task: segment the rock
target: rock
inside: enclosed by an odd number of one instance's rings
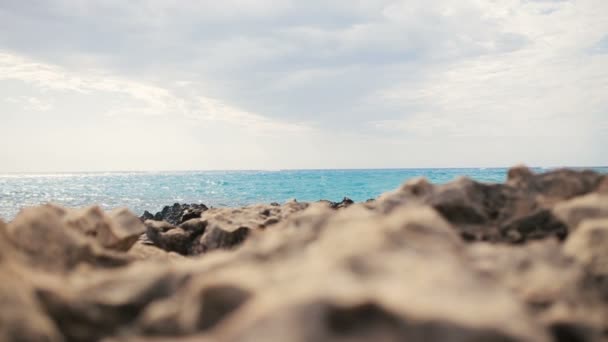
[[[581,222],[588,219],[603,218],[608,218],[608,194],[594,193],[584,196],[578,197],[571,200],[559,203],[553,208],[553,214],[567,226],[570,231],[575,230]]]
[[[0,219],[0,301],[3,305],[0,309],[0,341],[44,341],[55,342],[64,341],[63,336],[36,300],[35,289],[28,280],[29,273],[21,272],[25,269],[16,251],[7,240],[7,225]]]
[[[182,204],[176,203],[171,206],[166,206],[159,212],[154,215],[147,211],[139,218],[143,221],[149,220],[151,219],[159,221],[165,221],[174,225],[178,225],[191,219],[201,217],[202,213],[209,208],[203,204]]]
[[[538,196],[539,201],[548,204],[586,194],[596,190],[605,178],[605,176],[596,172],[589,170],[580,171],[565,169],[559,169],[539,174],[534,174],[529,170],[525,172],[521,171],[520,168],[515,168],[520,171],[509,170],[509,175],[508,184],[514,185],[532,195]],[[510,177],[513,172],[517,174],[528,173],[528,175],[523,177]]]
[[[40,341],[57,342],[65,340],[59,329],[55,325],[51,319],[37,301],[35,295],[35,290],[32,286],[22,279],[23,275],[4,265],[0,266],[0,300],[2,304],[0,311],[0,340],[5,341]]]
[[[155,215],[146,210],[140,218],[142,222],[145,222],[147,220],[153,220],[155,216]]]
[[[219,249],[230,249],[242,244],[252,231],[263,230],[274,225],[295,213],[308,207],[308,203],[300,203],[296,201],[291,201],[281,206],[267,205],[256,205],[240,208],[213,208],[206,210],[199,219],[191,219],[183,223],[178,227],[165,221],[157,221],[149,220],[145,222],[147,227],[146,235],[148,240],[161,249],[179,253],[183,255],[196,255]]]
[[[141,234],[145,231],[145,227],[136,216],[131,213],[126,209],[118,209],[111,211],[107,216],[98,205],[80,210],[71,210],[66,212],[63,218],[67,226],[95,239],[105,248],[123,251],[127,251],[138,239]]]
[[[564,253],[573,257],[586,267],[586,270],[593,275],[599,277],[604,277],[608,280],[608,244],[608,218],[601,219],[585,220],[573,234],[568,239],[564,245]]]
[[[232,231],[228,231],[218,227],[210,228],[209,231],[200,237],[199,241],[191,247],[190,254],[201,254],[217,249],[231,249],[243,243],[250,233],[251,229],[246,227],[240,227]]]
[[[181,294],[163,301],[159,301],[148,307],[146,311],[140,316],[138,324],[139,330],[143,335],[156,335],[167,336],[193,334],[208,330],[213,327],[233,313],[247,301],[252,296],[248,291],[232,285],[205,285],[198,282],[191,282]],[[200,304],[187,309],[183,309],[192,303]]]
[[[544,209],[541,209],[521,218],[508,222],[501,226],[501,232],[503,241],[514,243],[521,243],[530,240],[536,240],[545,238],[549,236],[554,236],[561,240],[565,239],[568,234],[568,228],[559,220],[553,215],[551,211]]]
[[[149,260],[166,262],[175,263],[182,261],[185,257],[181,254],[174,252],[167,251],[153,245],[148,244],[138,241],[128,252],[129,256],[130,256],[137,260]]]
[[[75,223],[69,220],[68,210],[50,205],[23,209],[6,228],[6,238],[19,254],[33,267],[53,272],[68,272],[80,264],[86,264],[97,267],[116,267],[128,264],[131,260],[128,256],[107,250],[98,244],[98,240],[87,236],[86,224],[80,226],[83,230],[75,229]]]
[[[354,201],[346,197],[344,197],[344,199],[340,202],[335,202],[327,201],[327,202],[332,209],[340,209],[345,208],[355,203],[354,202]]]
[[[382,212],[390,212],[394,208],[410,203],[431,205],[458,229],[464,240],[471,241],[485,241],[519,243],[532,239],[542,239],[548,237],[566,238],[569,229],[556,215],[552,208],[561,202],[593,192],[599,188],[605,176],[592,171],[556,170],[536,175],[529,168],[517,167],[509,171],[509,178],[507,184],[487,184],[473,181],[464,177],[443,185],[433,185],[424,179],[412,179],[396,191],[382,195],[376,202],[369,203],[370,206]]]
[[[213,208],[205,212],[200,220],[206,224],[205,233],[195,240],[191,246],[189,253],[194,255],[208,252],[217,249],[230,249],[239,245],[243,242],[255,231],[260,231],[269,228],[286,219],[290,216],[308,207],[308,203],[300,203],[295,201],[291,201],[279,207],[274,206],[258,205],[235,209],[229,208]]]
[[[164,250],[172,252],[176,252],[183,255],[191,254],[190,252],[194,240],[204,233],[207,223],[198,219],[192,219],[177,227],[176,227],[164,221],[157,221],[149,220],[145,222],[147,227],[146,235],[151,242],[156,246]]]
[[[139,314],[150,302],[170,296],[188,280],[186,276],[175,273],[165,268],[158,269],[158,265],[139,265],[110,273],[101,273],[78,285],[72,286],[71,292],[45,289],[38,292],[39,300],[66,338],[72,341],[93,341],[116,333],[120,330],[126,328],[137,318]]]
[[[250,269],[256,265],[271,269],[276,276],[266,281],[252,275],[268,273],[253,270],[242,284],[265,289],[213,330],[221,341],[249,341],[269,339],[298,341],[319,340],[365,340],[374,339],[390,341],[409,340],[442,341],[458,341],[478,338],[482,340],[547,341],[548,337],[544,329],[532,320],[510,291],[466,268],[466,247],[450,225],[429,207],[399,208],[386,217],[357,204],[317,221],[317,214],[307,216],[305,211],[293,216],[291,220],[298,220],[298,228],[292,231],[289,225],[276,228],[277,232],[308,235],[312,230],[317,238],[300,240],[309,245],[306,259],[301,258],[301,251],[290,252],[291,249],[273,248],[275,256],[268,256],[259,264],[251,262],[243,266]],[[245,255],[266,242],[254,240],[239,251]],[[258,237],[265,241],[266,233]]]
[[[600,193],[604,194],[608,194],[608,176],[604,176],[604,180],[598,185],[597,192]]]

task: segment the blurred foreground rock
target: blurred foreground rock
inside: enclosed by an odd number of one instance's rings
[[[506,184],[483,184],[463,178],[444,185],[433,185],[422,179],[410,180],[400,188],[367,203],[329,202],[258,205],[241,208],[185,208],[178,204],[163,215],[139,218],[124,209],[106,213],[96,207],[74,210],[49,205],[24,209],[10,224],[0,223],[0,341],[455,341],[608,341],[608,177],[589,171],[557,170],[538,175],[520,166],[511,170]]]

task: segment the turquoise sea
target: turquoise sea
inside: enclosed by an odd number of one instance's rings
[[[239,206],[257,203],[283,202],[294,198],[300,201],[315,201],[321,199],[339,201],[345,196],[357,201],[364,201],[396,188],[405,181],[413,177],[423,176],[435,183],[447,182],[459,176],[467,176],[483,182],[503,182],[506,178],[507,168],[458,168],[420,169],[321,170],[241,171],[138,172],[74,173],[48,174],[0,174],[0,216],[5,220],[11,220],[22,207],[52,202],[71,207],[81,207],[97,203],[104,208],[127,207],[139,215],[145,210],[153,212],[160,211],[163,206],[175,203],[203,203],[209,206]],[[601,172],[608,173],[608,167],[594,168]],[[536,168],[537,173],[544,170]]]

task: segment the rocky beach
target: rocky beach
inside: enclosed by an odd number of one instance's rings
[[[400,188],[360,204],[349,200],[260,204],[237,208],[212,208],[202,204],[175,204],[155,213],[133,213],[123,208],[107,212],[96,206],[73,210],[50,204],[22,209],[11,222],[0,222],[0,341],[395,341],[608,341],[608,175],[592,171],[560,169],[539,174],[523,166],[510,169],[505,184],[481,183],[464,177],[438,186],[422,178],[408,179]]]

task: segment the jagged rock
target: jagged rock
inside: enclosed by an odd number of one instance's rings
[[[330,207],[333,209],[338,209],[345,208],[355,203],[354,202],[354,201],[346,197],[344,197],[344,199],[342,201],[338,202],[334,202],[326,200],[322,200],[318,202],[325,203]]]
[[[591,171],[556,170],[541,174],[534,174],[529,168],[517,167],[510,170],[507,184],[487,184],[473,181],[464,177],[443,185],[433,185],[420,178],[409,181],[396,191],[382,195],[378,201],[369,203],[369,205],[383,212],[390,212],[393,208],[409,203],[415,203],[431,205],[459,230],[462,237],[468,241],[485,241],[521,243],[531,239],[541,239],[551,236],[563,239],[568,235],[568,228],[555,214],[551,209],[558,203],[597,190],[605,179],[604,175]]]
[[[41,207],[23,209],[6,228],[6,238],[16,251],[26,259],[28,263],[34,267],[56,272],[70,271],[80,264],[87,264],[99,267],[116,267],[128,264],[131,260],[128,256],[105,249],[98,244],[98,240],[88,237],[85,232],[75,229],[72,223],[66,220],[68,210],[51,205],[39,206]]]
[[[545,325],[555,341],[569,341],[568,336],[579,336],[581,341],[595,341],[608,326],[606,322],[606,305],[599,303],[599,288],[585,284],[588,277],[580,264],[562,251],[562,245],[556,240],[538,241],[515,247],[506,245],[474,244],[468,249],[473,267],[481,274],[498,282],[511,290],[533,315],[535,319]]]
[[[567,225],[570,231],[575,230],[580,223],[587,219],[604,218],[608,218],[608,194],[595,193],[575,198],[571,200],[559,203],[553,208],[554,215]]]
[[[169,296],[186,283],[188,279],[187,275],[176,273],[160,265],[146,264],[111,272],[102,272],[83,282],[75,282],[69,292],[58,289],[39,289],[38,294],[39,301],[67,339],[71,341],[93,341],[117,333],[123,329],[127,329],[149,303]]]
[[[205,211],[200,219],[193,219],[184,223],[179,227],[156,236],[152,236],[148,233],[150,240],[160,242],[156,245],[164,249],[178,252],[183,254],[194,255],[205,253],[217,249],[230,249],[242,243],[249,236],[251,231],[262,230],[272,226],[285,219],[294,213],[307,208],[309,204],[292,201],[280,206],[257,205],[240,208],[213,208]],[[168,248],[166,243],[172,243],[166,239],[179,240],[180,248]]]
[[[184,204],[174,203],[173,206],[165,206],[162,210],[154,215],[147,211],[139,218],[143,221],[149,220],[164,221],[174,225],[178,225],[191,219],[201,217],[202,213],[209,208],[203,204]]]
[[[561,240],[565,239],[568,234],[568,229],[566,225],[555,217],[550,210],[540,209],[530,214],[509,222],[501,226],[502,239],[507,242],[514,243],[521,243],[530,240],[536,240],[545,238],[548,236],[554,236]]]
[[[68,210],[63,218],[67,226],[79,231],[85,235],[92,237],[98,241],[103,247],[122,251],[126,251],[136,242],[139,237],[145,230],[144,226],[137,217],[131,213],[126,209],[117,209],[112,211],[106,215],[101,208],[97,206],[91,207],[79,210]]]
[[[354,202],[354,201],[346,197],[344,197],[342,201],[338,202],[333,202],[325,200],[319,202],[323,202],[326,203],[333,209],[340,209],[345,208],[355,203]]]
[[[608,218],[599,219],[585,220],[569,238],[564,245],[564,253],[574,258],[583,265],[584,265],[587,277],[585,278],[591,290],[598,290],[606,305],[608,306]],[[608,322],[608,307],[607,306],[604,314],[604,322]],[[608,329],[608,323],[606,323],[606,329]]]
[[[142,222],[144,222],[148,220],[153,220],[155,216],[155,215],[146,210],[140,218]]]
[[[386,216],[359,205],[354,205],[318,220],[318,212],[324,209],[312,207],[316,214],[309,215],[304,211],[293,216],[289,221],[297,221],[298,228],[288,225],[276,228],[278,233],[292,232],[288,236],[309,245],[307,257],[302,259],[302,251],[274,247],[261,263],[249,263],[241,267],[251,270],[242,282],[246,285],[265,289],[215,329],[216,336],[223,341],[251,341],[269,339],[296,341],[323,340],[365,340],[374,339],[390,341],[411,340],[440,341],[460,341],[478,338],[482,340],[548,341],[547,334],[542,327],[535,324],[509,291],[466,267],[466,248],[450,225],[429,207],[411,207],[399,208]],[[272,236],[262,235],[238,251],[245,255],[262,248]],[[256,265],[273,270],[274,277],[267,279],[266,273],[250,269]],[[316,238],[301,240],[291,234],[307,236],[312,231]],[[263,274],[262,278],[256,278],[253,274]],[[283,243],[290,244],[290,240],[282,239]]]
[[[213,327],[233,313],[251,297],[251,293],[233,285],[205,285],[198,282],[191,282],[181,293],[168,299],[156,302],[148,307],[140,317],[137,325],[140,332],[145,335],[156,335],[167,336],[193,334],[208,330]],[[191,303],[199,304],[192,307]]]
[[[151,242],[156,246],[164,250],[178,253],[184,255],[192,254],[190,252],[194,240],[204,233],[207,223],[198,219],[192,219],[176,227],[164,221],[157,221],[149,220],[145,222],[147,227],[146,235]]]
[[[246,227],[240,227],[233,231],[228,231],[218,227],[215,227],[208,230],[205,234],[201,236],[199,240],[191,249],[191,254],[201,254],[217,249],[230,249],[243,243],[250,233],[251,229]]]
[[[549,205],[559,201],[570,199],[574,197],[586,194],[596,190],[605,179],[605,175],[589,170],[585,170],[579,171],[567,169],[560,169],[538,174],[534,174],[529,170],[524,172],[520,170],[524,167],[517,167],[509,170],[507,184],[513,185],[531,195],[538,196],[538,201],[545,205]],[[520,175],[525,174],[525,176]]]
[[[608,176],[604,176],[604,180],[601,182],[596,191],[599,193],[604,194],[608,194]]]
[[[138,241],[128,252],[129,256],[130,256],[137,260],[151,260],[177,263],[183,260],[185,257],[181,254],[174,252],[167,251],[153,245],[152,245]]]
[[[28,273],[21,272],[24,268],[15,250],[6,239],[7,227],[5,223],[0,220],[0,302],[2,306],[0,310],[0,341],[44,341],[55,342],[64,341],[63,336],[36,300],[35,289],[28,280]]]
[[[205,253],[217,249],[230,249],[242,243],[249,236],[251,231],[262,230],[272,226],[285,219],[291,215],[308,207],[308,203],[300,203],[296,201],[291,201],[281,206],[267,205],[256,205],[240,208],[213,208],[206,210],[200,218],[188,220],[177,227],[169,222],[148,220],[145,222],[147,227],[146,235],[148,240],[161,249],[179,253],[183,255],[195,255]]]
[[[587,220],[569,237],[564,246],[565,253],[574,257],[580,262],[588,267],[591,273],[598,275],[603,275],[608,276],[608,241],[608,218],[601,219]]]
[[[37,301],[35,295],[35,290],[32,286],[22,279],[23,275],[4,265],[0,265],[0,301],[3,305],[0,309],[0,341],[38,341],[59,342],[65,340],[59,329],[55,325],[47,314]]]

